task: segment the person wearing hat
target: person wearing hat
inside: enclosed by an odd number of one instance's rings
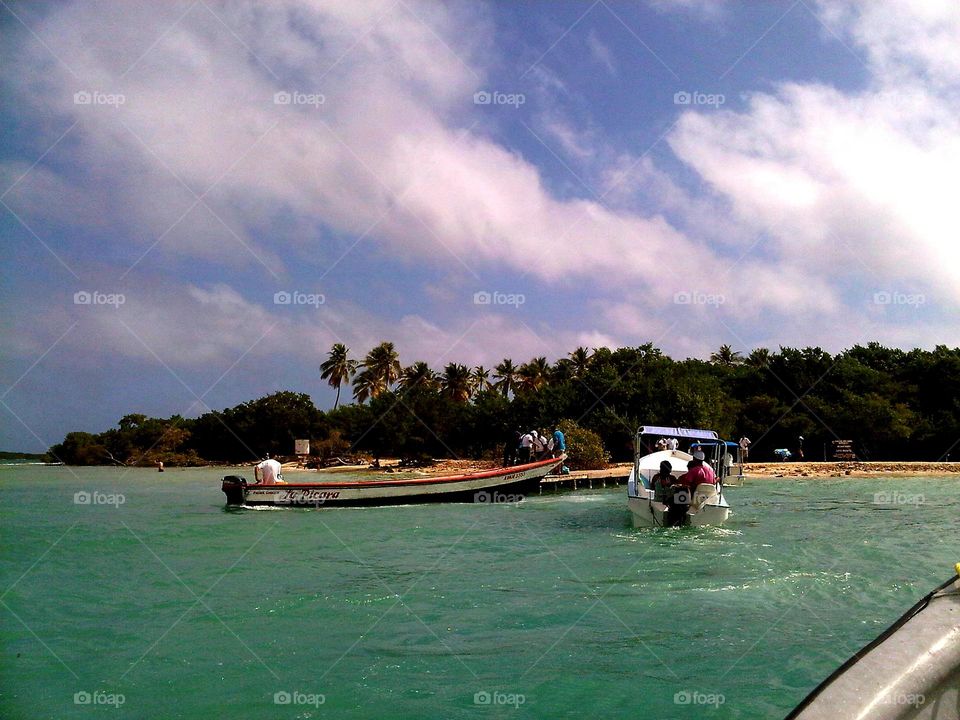
[[[692,490],[702,483],[712,484],[716,484],[716,476],[711,466],[705,462],[705,455],[702,449],[698,449],[693,452],[693,458],[688,464],[688,470],[679,478],[679,482]]]
[[[665,503],[670,496],[670,489],[677,479],[672,473],[672,467],[669,461],[664,460],[660,463],[659,472],[651,478],[651,487],[654,491],[654,501]]]

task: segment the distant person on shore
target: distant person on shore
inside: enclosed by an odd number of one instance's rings
[[[157,462],[157,466],[158,472],[164,472],[164,467],[163,462],[158,460]]]
[[[743,461],[745,462],[748,460],[749,452],[749,448],[752,442],[748,437],[742,436],[739,441],[738,444],[741,450],[741,456]]]
[[[283,483],[281,471],[281,465],[277,460],[272,459],[268,453],[264,460],[254,467],[254,476],[257,483],[267,485],[279,484]]]
[[[518,451],[518,460],[519,464],[525,464],[530,462],[533,443],[533,432],[529,432],[521,435]]]
[[[553,433],[554,446],[553,449],[553,457],[557,457],[566,452],[566,446],[564,433],[558,428]]]
[[[802,435],[798,436],[797,456],[797,460],[801,462],[804,458],[803,447],[803,443],[804,439]]]
[[[677,478],[672,474],[672,467],[670,461],[661,461],[659,471],[651,479],[651,487],[654,491],[654,501],[664,503],[670,496],[670,492],[673,485],[677,482]]]

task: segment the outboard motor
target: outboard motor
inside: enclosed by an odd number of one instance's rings
[[[246,479],[240,476],[233,475],[223,477],[222,482],[222,490],[226,496],[226,501],[228,505],[242,505],[244,501],[244,491],[247,485]]]
[[[682,526],[688,524],[689,520],[688,511],[691,501],[690,491],[687,487],[674,485],[671,489],[666,501],[667,511],[665,515],[665,526],[670,527]]]

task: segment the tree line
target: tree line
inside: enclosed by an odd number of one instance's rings
[[[320,411],[307,394],[284,391],[194,418],[151,418],[135,414],[122,417],[116,428],[97,434],[73,432],[49,450],[50,458],[72,464],[201,464],[207,462],[249,462],[265,454],[292,455],[295,438],[310,438],[314,455],[363,454],[370,456],[496,458],[516,430],[551,429],[562,421],[595,433],[612,460],[630,459],[637,426],[644,424],[711,428],[727,439],[752,438],[751,460],[772,459],[774,448],[795,449],[801,436],[806,459],[823,460],[833,439],[851,440],[861,460],[943,460],[960,450],[960,348],[906,351],[870,343],[832,355],[817,347],[757,349],[745,356],[725,344],[707,359],[673,360],[651,344],[619,349],[579,347],[553,363],[540,356],[518,365],[508,358],[491,368],[450,362],[438,370],[421,360],[404,366],[392,342],[382,342],[357,359],[344,344],[334,344],[319,367],[320,380],[337,389],[334,409]],[[354,402],[341,404],[341,389],[350,388]]]

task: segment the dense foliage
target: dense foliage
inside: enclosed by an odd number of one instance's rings
[[[944,460],[960,440],[960,350],[939,346],[931,351],[889,349],[873,343],[830,355],[819,348],[756,350],[744,358],[725,345],[708,360],[673,360],[651,345],[616,350],[579,348],[552,365],[543,357],[516,366],[509,358],[492,370],[451,363],[437,372],[421,361],[403,368],[391,343],[382,343],[359,362],[349,360],[347,347],[335,346],[322,367],[323,379],[337,387],[352,380],[355,402],[324,413],[316,408],[308,394],[281,392],[193,419],[176,416],[163,420],[127,414],[116,428],[96,435],[75,431],[49,451],[55,458],[71,464],[153,464],[192,464],[204,461],[246,462],[266,454],[291,455],[295,438],[309,438],[317,452],[412,457],[497,457],[516,429],[551,430],[567,419],[597,434],[613,460],[629,459],[635,430],[642,424],[712,428],[728,439],[752,438],[751,460],[771,459],[773,448],[797,449],[801,435],[807,459],[822,460],[831,439],[850,439],[862,460]]]

